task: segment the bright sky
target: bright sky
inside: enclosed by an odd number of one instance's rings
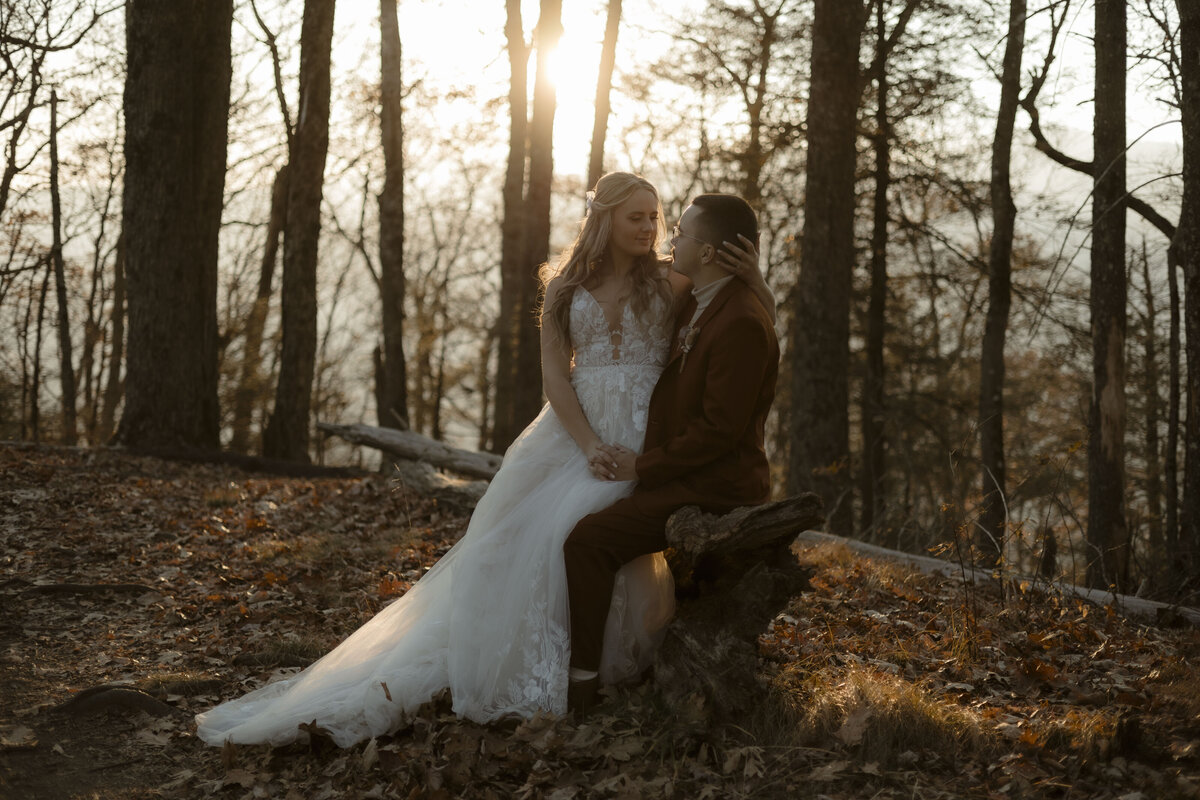
[[[419,63],[436,82],[450,86],[474,84],[492,88],[482,94],[506,95],[509,72],[504,35],[505,9],[503,0],[399,0],[400,30],[406,61]],[[563,10],[563,35],[554,62],[559,101],[555,121],[556,173],[585,173],[586,169],[594,112],[594,97],[607,4],[606,0],[566,1]],[[337,11],[338,52],[353,61],[364,47],[377,48],[378,0],[339,0]],[[619,52],[632,41],[644,39],[634,27],[650,23],[650,8],[643,3],[625,3],[618,44]],[[527,40],[538,17],[537,0],[523,0],[522,13]],[[536,57],[530,59],[530,88],[536,66]]]
[[[475,84],[491,88],[482,94],[501,96],[507,92],[508,68],[504,39],[505,9],[503,0],[399,0],[399,20],[406,61],[421,64],[433,80],[448,86]],[[568,0],[563,3],[564,32],[555,65],[559,104],[555,121],[555,164],[558,174],[581,173],[586,169],[591,133],[595,85],[608,0]],[[1043,92],[1046,107],[1054,100],[1056,107],[1043,110],[1044,123],[1091,131],[1090,83],[1091,79],[1090,4],[1081,4],[1072,14],[1051,81]],[[684,14],[702,5],[702,0],[676,0],[665,13],[655,2],[624,2],[618,49],[619,64],[650,63],[666,48],[666,39],[645,33],[672,27],[668,15]],[[337,11],[338,51],[362,60],[364,48],[377,49],[378,0],[339,0]],[[1137,76],[1131,73],[1129,97],[1129,139],[1145,134],[1145,141],[1166,144],[1180,141],[1179,125],[1161,123],[1175,115],[1138,83]],[[528,39],[538,16],[538,0],[523,0],[522,13]],[[1031,41],[1026,67],[1041,59],[1044,41]],[[1031,20],[1031,34],[1045,19]],[[531,86],[536,60],[530,61]],[[363,60],[374,67],[373,58]]]

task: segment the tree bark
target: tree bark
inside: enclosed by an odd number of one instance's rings
[[[52,89],[50,100],[50,180],[52,215],[52,247],[51,256],[55,277],[60,366],[61,401],[63,418],[62,425],[62,442],[72,447],[77,442],[76,389],[64,261],[62,250],[62,220],[58,178],[59,165],[58,152],[57,91]]]
[[[1171,247],[1182,270],[1184,281],[1184,335],[1186,343],[1186,394],[1187,414],[1185,436],[1185,470],[1180,513],[1180,552],[1188,578],[1194,582],[1200,570],[1200,7],[1188,0],[1177,0],[1180,23],[1180,68],[1182,88],[1181,111],[1183,138],[1183,197],[1179,226]]]
[[[798,533],[822,523],[820,498],[811,493],[762,506],[737,509],[721,518],[703,514],[695,507],[685,507],[670,517],[666,533],[671,550],[671,569],[676,578],[680,605],[655,658],[655,681],[668,705],[707,715],[717,722],[749,723],[769,706],[769,688],[759,677],[757,638],[789,600],[808,588],[809,571],[799,566],[789,548]]]
[[[218,240],[223,197],[231,68],[230,44],[232,0],[176,0],[171,3],[130,0],[126,7],[127,74],[124,97],[126,167],[123,216],[129,328],[125,408],[117,438],[130,447],[217,448],[219,443],[216,304]]]
[[[1164,460],[1165,490],[1164,545],[1167,556],[1169,585],[1173,591],[1182,586],[1185,576],[1179,538],[1178,443],[1181,393],[1180,368],[1181,347],[1180,336],[1180,301],[1178,283],[1178,267],[1175,248],[1168,250],[1168,279],[1170,310],[1170,325],[1168,347],[1169,360],[1168,369],[1168,418]]]
[[[1007,525],[1006,470],[1004,431],[1005,342],[1011,302],[1011,264],[1016,212],[1010,181],[1012,140],[1019,100],[1027,8],[1025,0],[1011,0],[1001,80],[1001,96],[992,151],[991,176],[991,202],[993,229],[989,250],[989,299],[982,346],[979,421],[981,456],[981,505],[976,540],[982,563],[993,567],[1002,560]]]
[[[1126,426],[1125,361],[1127,285],[1125,253],[1126,226],[1125,135],[1126,12],[1124,0],[1097,0],[1095,6],[1095,106],[1094,131],[1095,174],[1092,209],[1091,287],[1090,304],[1092,317],[1093,383],[1089,417],[1088,475],[1089,479],[1087,583],[1092,588],[1116,587],[1121,592],[1128,586],[1130,545],[1125,508],[1124,439]]]
[[[327,151],[330,101],[330,62],[335,0],[305,0],[302,28],[297,124],[289,160],[288,205],[284,244],[282,299],[282,349],[274,409],[263,435],[263,452],[267,457],[309,462],[309,426],[317,342],[317,314],[316,279],[323,179]]]
[[[111,316],[112,342],[107,376],[96,433],[96,441],[106,444],[113,434],[116,416],[116,409],[122,400],[124,382],[122,378],[122,369],[124,364],[126,299],[125,260],[125,237],[123,229],[118,237],[114,262],[113,295]]]
[[[32,435],[32,440],[36,443],[40,442],[40,398],[41,376],[41,356],[43,336],[46,299],[53,267],[47,262],[47,271],[43,279],[38,302],[35,342],[33,353],[33,368],[30,397],[30,427]]]
[[[521,274],[525,249],[524,196],[528,142],[527,72],[530,49],[524,38],[520,0],[506,0],[507,17],[505,30],[510,67],[510,144],[503,193],[503,218],[501,232],[501,285],[496,337],[497,365],[495,383],[495,402],[491,432],[491,447],[494,452],[503,452],[515,437],[514,422],[514,407],[518,378],[516,370],[521,301]]]
[[[858,101],[858,48],[866,10],[860,0],[816,0],[813,20],[811,88],[808,106],[808,146],[806,170],[806,197],[800,269],[790,315],[791,398],[788,485],[790,495],[811,488],[823,498],[833,532],[848,534],[854,525],[850,482],[848,362],[851,273],[854,265],[855,142]]]
[[[550,61],[562,34],[562,0],[542,0],[536,32],[537,64],[530,127],[530,147],[529,178],[525,201],[526,221],[525,244],[527,248],[520,275],[520,306],[516,366],[517,378],[511,433],[515,436],[536,417],[542,405],[539,308],[540,266],[548,261],[551,223],[551,196],[553,173],[553,134],[556,109],[556,88],[550,73]]]
[[[1161,585],[1168,554],[1164,547],[1162,509],[1163,490],[1159,443],[1160,408],[1158,358],[1156,323],[1157,318],[1153,289],[1150,278],[1149,259],[1143,240],[1142,262],[1146,304],[1144,339],[1144,379],[1146,427],[1144,444],[1145,448],[1147,513],[1148,517],[1148,537],[1147,570],[1152,589],[1158,589]]]
[[[866,365],[862,402],[863,461],[861,475],[861,529],[869,534],[876,525],[884,524],[880,517],[885,491],[884,483],[886,442],[884,433],[885,413],[884,339],[886,326],[887,254],[889,212],[888,193],[890,181],[890,126],[888,102],[887,37],[885,22],[885,1],[876,0],[876,52],[874,65],[876,88],[875,127],[873,141],[875,162],[869,300],[866,328]],[[886,539],[888,546],[895,546],[894,540]]]
[[[266,238],[260,265],[259,281],[254,302],[245,326],[242,365],[238,388],[235,393],[230,448],[236,452],[248,452],[251,448],[251,431],[253,412],[263,393],[263,382],[261,374],[262,354],[262,342],[272,294],[273,278],[278,258],[279,242],[286,224],[289,168],[286,164],[277,171],[274,179]]]
[[[380,287],[382,311],[382,404],[376,409],[380,426],[405,430],[409,428],[406,359],[403,346],[405,287],[404,260],[404,170],[402,104],[403,98],[401,45],[395,0],[381,0],[381,112],[382,142],[385,164],[385,183],[379,198],[380,250]]]
[[[602,47],[594,106],[595,110],[587,182],[587,187],[594,187],[599,179],[604,173],[603,165],[607,127],[611,110],[610,101],[611,88],[616,58],[616,48],[619,31],[622,5],[621,0],[609,0],[607,11],[605,31]]]

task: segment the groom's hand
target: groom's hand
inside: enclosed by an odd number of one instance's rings
[[[605,445],[604,449],[610,458],[613,465],[610,469],[612,480],[625,481],[637,479],[636,466],[636,453],[628,448],[618,445]]]

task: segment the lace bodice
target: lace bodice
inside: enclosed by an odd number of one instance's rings
[[[570,310],[571,335],[575,367],[602,367],[618,365],[645,365],[660,369],[664,366],[669,347],[669,316],[666,302],[656,295],[641,318],[635,313],[632,302],[626,302],[622,312],[620,328],[615,331],[610,330],[604,311],[591,293],[582,286],[575,291]]]
[[[632,303],[627,302],[622,312],[620,328],[612,332],[601,306],[586,289],[580,287],[575,290],[570,309],[571,338],[573,350],[572,384],[593,430],[606,442],[617,443],[640,451],[645,430],[650,396],[669,355],[671,317],[669,305],[661,296],[654,296],[644,313],[635,313]]]

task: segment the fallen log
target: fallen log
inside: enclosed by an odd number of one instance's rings
[[[131,687],[119,685],[100,685],[83,690],[55,708],[56,711],[65,712],[77,715],[86,715],[108,710],[119,710],[140,711],[153,716],[174,716],[187,717],[187,713],[163,702],[144,691]]]
[[[874,558],[881,558],[904,564],[927,574],[939,575],[971,582],[989,582],[999,580],[1014,582],[1025,582],[1042,590],[1080,598],[1104,606],[1111,606],[1117,611],[1127,616],[1156,624],[1170,626],[1180,620],[1200,628],[1200,609],[1191,608],[1107,591],[1078,586],[1064,581],[1048,581],[1043,578],[999,573],[937,558],[906,553],[814,530],[804,530],[797,538],[797,542],[815,545],[830,544],[844,547],[859,555]]]
[[[136,594],[141,594],[161,591],[148,585],[128,583],[104,583],[92,584],[70,583],[54,583],[50,584],[33,584],[22,590],[26,594],[92,594],[110,592]]]
[[[477,479],[490,480],[499,469],[502,459],[499,455],[456,448],[413,432],[360,424],[346,425],[318,422],[318,429],[329,435],[335,435],[350,442],[371,447],[407,460],[422,462]]]
[[[723,516],[706,515],[693,506],[676,511],[667,524],[668,558],[677,584],[677,611],[655,658],[654,681],[668,705],[721,722],[744,724],[768,704],[768,689],[758,677],[757,638],[791,599],[806,590],[812,569],[801,566],[789,547],[799,533],[823,522],[821,499],[810,493],[760,506],[739,508]]]

